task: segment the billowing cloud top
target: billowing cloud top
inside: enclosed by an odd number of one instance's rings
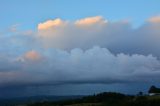
[[[74,23],[77,25],[89,25],[98,24],[102,23],[103,24],[107,22],[108,21],[104,20],[102,16],[98,16],[94,17],[90,17],[79,20],[78,20]]]
[[[148,21],[144,24],[138,28],[134,29],[131,23],[127,21],[123,21],[111,22],[107,20],[100,16],[96,16],[94,17],[90,17],[74,21],[68,21],[57,18],[58,19],[49,20],[45,22],[38,24],[37,31],[30,31],[31,33],[16,30],[13,32],[3,33],[0,37],[0,87],[9,86],[21,86],[46,85],[63,84],[70,83],[74,84],[85,83],[102,83],[106,84],[113,83],[121,83],[144,82],[158,82],[160,79],[160,60],[159,62],[160,54],[160,47],[159,49],[160,41],[160,28],[159,17],[153,17],[149,19],[149,23],[153,23],[148,25]]]
[[[60,26],[65,24],[66,23],[62,21],[62,20],[58,18],[54,20],[49,20],[43,23],[38,24],[38,30],[43,30],[48,29],[53,27]]]

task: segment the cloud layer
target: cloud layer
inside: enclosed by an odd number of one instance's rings
[[[5,62],[3,70],[1,68],[0,77],[0,86],[7,86],[14,85],[21,86],[44,85],[67,84],[76,83],[74,84],[83,83],[102,83],[106,84],[113,83],[119,83],[142,82],[146,82],[159,81],[160,69],[159,71],[160,65],[160,61],[156,58],[151,55],[146,56],[134,54],[135,55],[126,55],[122,53],[116,55],[112,54],[109,50],[105,48],[101,48],[97,46],[92,48],[85,51],[77,48],[70,51],[72,52],[68,52],[61,50],[57,50],[55,49],[51,51],[46,51],[42,54],[39,54],[35,51],[31,51],[26,53],[20,57],[15,58],[15,57],[10,58],[9,60],[6,58],[0,62],[1,64]]]
[[[127,20],[123,20],[116,22],[111,22],[105,19],[101,16],[94,17],[90,17],[74,21],[69,21],[63,20],[59,18],[53,20],[49,20],[45,22],[38,24],[37,31],[20,31],[14,30],[14,32],[10,32],[3,34],[1,34],[0,39],[0,67],[0,87],[17,86],[53,85],[60,84],[67,84],[102,83],[106,84],[117,83],[148,82],[158,82],[160,79],[160,60],[159,62],[160,54],[160,27],[159,16],[150,18],[143,25],[138,28],[133,28],[131,23]]]

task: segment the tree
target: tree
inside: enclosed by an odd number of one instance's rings
[[[138,94],[138,96],[143,96],[143,92],[141,90]]]
[[[155,86],[151,86],[148,92],[149,93],[160,93],[160,88],[156,88]]]

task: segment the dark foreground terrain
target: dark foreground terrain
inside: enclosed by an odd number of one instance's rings
[[[44,96],[32,97],[25,99],[27,98],[20,98],[9,100],[1,100],[0,102],[0,106],[160,106],[160,95],[156,95],[152,96],[144,95],[141,94],[137,96],[121,94],[122,93],[107,92],[103,92],[105,93],[102,93],[90,96],[83,96],[85,97],[79,96],[71,96],[65,97],[55,96],[45,97],[45,99],[44,100]]]
[[[106,92],[102,93],[96,95],[83,97],[79,99],[66,100],[57,102],[40,102],[29,104],[23,105],[26,106],[160,106],[160,96],[156,95],[158,96],[144,96],[140,95],[138,96],[126,95],[118,93]]]

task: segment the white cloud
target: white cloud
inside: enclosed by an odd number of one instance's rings
[[[11,65],[12,63],[9,62],[5,65],[2,67],[8,67],[8,71],[4,70],[0,72],[0,86],[10,86],[17,85],[21,86],[44,85],[49,85],[69,83],[107,83],[105,84],[112,83],[119,83],[146,82],[152,82],[152,81],[156,82],[160,80],[159,78],[160,72],[159,67],[160,69],[160,61],[156,58],[151,55],[146,56],[142,55],[135,54],[133,55],[126,55],[122,53],[120,54],[115,55],[105,48],[101,48],[97,46],[92,48],[85,51],[79,48],[71,50],[71,52],[67,52],[62,50],[57,50],[55,49],[43,52],[43,55],[44,59],[38,60],[40,61],[30,63],[30,61],[25,61],[26,58],[24,56],[24,61],[15,60],[15,69],[13,72]],[[31,51],[32,52],[27,52],[28,55],[28,53],[35,54],[35,53]],[[9,59],[12,60],[12,58]],[[7,61],[9,60],[4,60]],[[19,65],[16,64],[21,64]]]
[[[58,18],[54,20],[49,20],[43,23],[38,24],[38,30],[45,30],[50,28],[59,27],[57,26],[62,26],[67,22],[65,22],[62,20]]]
[[[94,17],[90,17],[79,20],[78,20],[74,23],[77,25],[83,26],[88,25],[99,24],[103,24],[108,22],[102,18],[104,17],[100,16],[96,16]]]
[[[160,44],[160,35],[159,37],[160,32],[159,27],[160,29],[160,23],[156,23],[152,21],[154,20],[158,20],[159,17],[155,17],[149,18],[150,22],[147,21],[147,22],[138,28],[133,28],[131,23],[127,21],[123,20],[122,20],[115,22],[111,22],[107,20],[100,16],[96,16],[94,17],[90,17],[71,22],[70,21],[60,20],[63,22],[68,22],[63,26],[60,25],[57,29],[56,27],[51,27],[47,29],[43,30],[38,30],[37,38],[38,38],[41,43],[43,43],[44,46],[48,48],[56,48],[66,50],[70,50],[74,48],[78,48],[87,49],[93,47],[94,45],[98,45],[102,47],[105,47],[109,49],[115,53],[120,53],[120,52],[132,54],[136,53],[145,55],[152,54],[159,57],[160,49],[156,46]],[[58,19],[56,19],[52,21],[56,21]]]
[[[159,31],[160,25],[159,23],[149,22],[148,21],[137,29],[133,29],[131,23],[125,21],[111,22],[107,20],[100,16],[81,19],[73,22],[59,19],[47,21],[38,25],[38,31],[34,32],[30,31],[25,33],[19,32],[10,33],[5,35],[0,36],[0,86],[23,85],[23,86],[42,85],[56,84],[71,83],[111,83],[144,82],[151,82],[149,81],[158,82],[159,80],[160,70],[160,63],[159,59],[160,55],[160,49],[158,45],[160,45],[160,29]],[[97,47],[91,48],[95,45],[99,45]]]

